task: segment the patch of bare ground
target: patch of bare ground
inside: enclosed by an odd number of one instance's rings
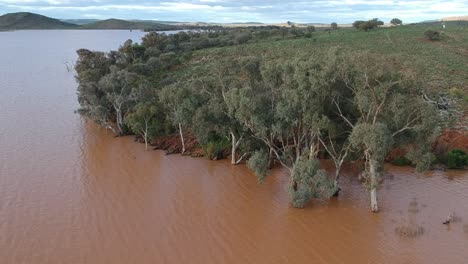
[[[468,224],[465,224],[463,230],[464,228],[464,231],[467,235],[468,233]]]
[[[158,137],[150,141],[150,145],[156,150],[164,150],[167,155],[172,154],[178,154],[182,153],[182,145],[179,134],[175,132],[175,134]],[[200,146],[198,141],[195,136],[190,133],[186,133],[184,136],[185,145],[185,149],[184,155],[188,155],[194,157],[200,157],[204,156],[202,148]]]
[[[435,144],[434,149],[436,153],[445,153],[455,148],[465,150],[463,151],[468,151],[468,112],[465,112],[463,116],[457,121],[453,128],[451,128],[444,130]]]

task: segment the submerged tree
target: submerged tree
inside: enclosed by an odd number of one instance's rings
[[[294,175],[299,171],[295,168],[299,161],[312,161],[316,159],[315,155],[310,154],[315,144],[314,139],[318,133],[320,124],[321,98],[319,91],[314,90],[307,77],[306,71],[307,63],[279,61],[271,61],[263,65],[257,64],[249,65],[250,70],[245,74],[241,76],[242,82],[240,88],[231,90],[229,96],[230,107],[237,109],[236,118],[251,131],[254,137],[262,141],[271,154],[266,156],[264,150],[253,154],[249,167],[253,168],[261,183],[266,175],[265,165],[269,163],[265,158],[273,158],[289,171],[290,177],[290,190],[291,200],[295,206],[301,207],[311,198],[310,193],[329,193],[324,190],[330,188],[329,184],[311,185],[312,179],[322,175],[313,170],[308,170],[314,175]],[[318,188],[323,190],[310,190]]]
[[[371,201],[371,211],[378,212],[377,195],[377,190],[385,158],[390,150],[394,147],[410,143],[416,143],[408,156],[419,170],[427,169],[433,157],[430,153],[430,144],[435,138],[437,134],[437,115],[433,106],[427,103],[422,97],[422,92],[416,73],[395,59],[389,59],[366,53],[348,57],[348,63],[343,65],[341,73],[347,89],[351,91],[353,97],[347,98],[351,103],[354,110],[350,111],[341,108],[340,104],[336,104],[338,114],[352,129],[350,141],[355,150],[362,154],[365,161],[365,168],[363,175],[370,191]]]

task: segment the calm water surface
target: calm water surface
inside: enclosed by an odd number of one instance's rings
[[[144,33],[124,31],[20,31],[0,33],[0,263],[224,263],[468,263],[468,175],[462,171],[414,173],[412,169],[391,167],[379,194],[381,213],[373,214],[368,211],[368,196],[350,169],[343,181],[344,190],[339,198],[325,203],[316,202],[304,210],[290,208],[286,191],[287,179],[283,171],[277,170],[261,187],[253,176],[244,166],[231,166],[226,160],[217,162],[174,155],[169,157],[158,151],[145,152],[143,145],[134,143],[132,138],[113,138],[111,134],[73,113],[77,108],[74,74],[65,68],[76,60],[75,49],[82,48],[105,51],[116,48],[127,39],[139,39]],[[402,237],[394,231],[400,226],[421,227],[424,234],[414,238]],[[441,224],[452,210],[456,212],[458,221],[448,227]]]

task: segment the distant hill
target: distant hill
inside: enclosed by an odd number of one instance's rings
[[[100,21],[97,19],[61,19],[61,21],[68,23],[79,25],[83,25],[98,22],[96,21]]]
[[[32,13],[26,12],[21,12],[17,13],[11,13],[0,16],[0,30],[11,30],[34,29],[73,29],[78,27],[77,25],[40,15]]]
[[[175,30],[180,29],[180,27],[174,26],[151,21],[131,21],[116,19],[106,19],[108,20],[103,20],[88,24],[82,25],[81,28],[84,29],[90,29],[113,30],[133,30],[131,29],[140,30],[149,30],[147,29],[156,30]]]
[[[440,21],[468,21],[468,16],[455,16],[451,17],[446,17],[441,19]]]

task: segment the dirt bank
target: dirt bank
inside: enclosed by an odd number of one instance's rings
[[[168,135],[156,138],[150,141],[150,145],[156,150],[164,150],[168,154],[178,154],[182,153],[182,146],[179,134],[178,133],[174,134]],[[186,150],[184,154],[195,157],[200,157],[204,156],[203,151],[198,141],[194,135],[190,133],[186,133],[184,137],[185,141],[185,146]]]

